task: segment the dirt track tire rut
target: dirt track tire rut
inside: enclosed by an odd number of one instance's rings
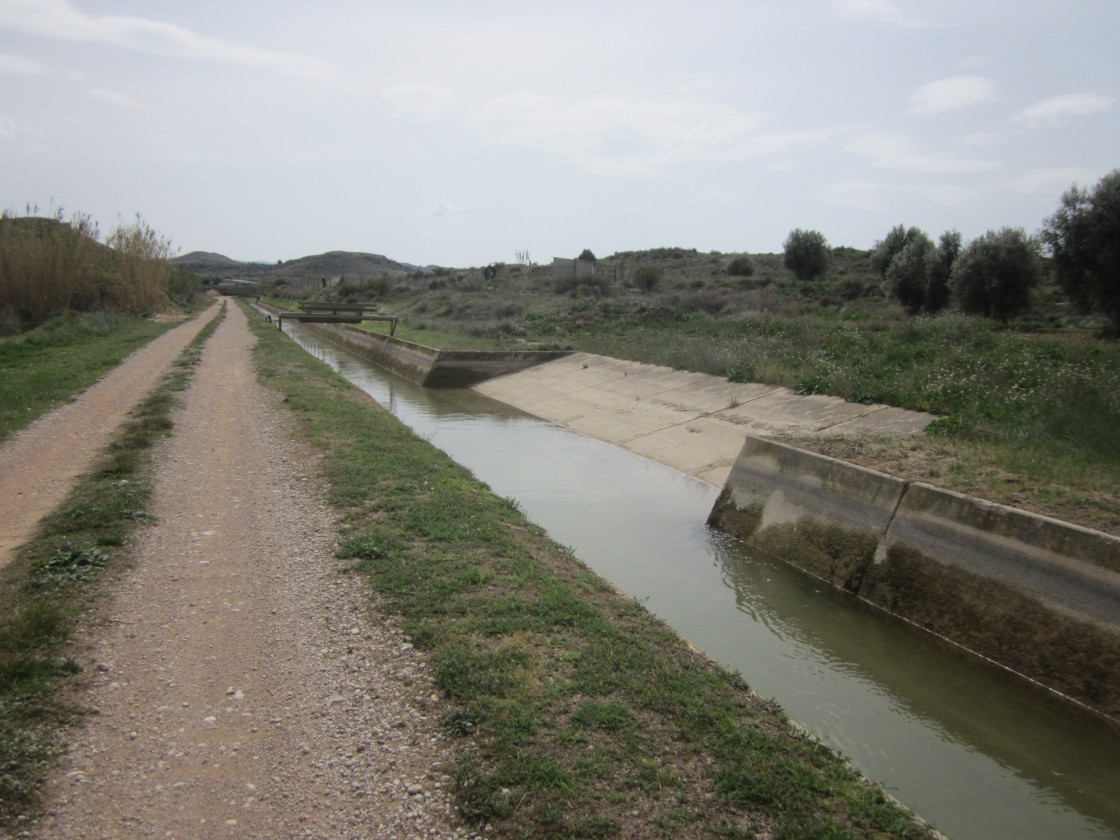
[[[293,441],[291,421],[273,395],[256,383],[250,356],[252,340],[243,311],[234,306],[208,343],[171,437],[158,449],[152,511],[158,522],[141,530],[133,549],[135,563],[87,629],[81,662],[88,677],[83,698],[97,711],[74,736],[65,765],[50,784],[48,813],[36,836],[82,838],[145,837],[463,837],[471,834],[457,825],[448,789],[452,758],[437,725],[441,710],[424,660],[393,624],[372,607],[368,590],[359,576],[341,574],[334,552],[336,528],[309,452]]]

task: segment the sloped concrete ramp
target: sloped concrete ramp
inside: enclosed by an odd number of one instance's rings
[[[575,354],[472,386],[474,390],[534,415],[640,454],[722,488],[748,434],[766,437],[788,434],[905,436],[922,431],[933,416],[880,405],[862,405],[831,397],[798,395],[790,389],[753,383],[732,383],[725,378],[583,353]]]

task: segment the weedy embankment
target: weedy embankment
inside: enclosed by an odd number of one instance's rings
[[[468,821],[521,837],[927,837],[930,832],[835,754],[789,723],[776,704],[759,699],[740,679],[700,656],[640,605],[617,592],[471,475],[278,332],[254,318],[260,376],[284,398],[322,458],[332,502],[344,519],[340,557],[352,561],[354,573],[366,575],[383,609],[399,614],[415,645],[428,653],[447,706],[442,726],[462,739],[455,777],[458,807]]]

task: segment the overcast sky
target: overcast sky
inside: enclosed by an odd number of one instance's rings
[[[411,263],[470,266],[530,253],[533,260],[672,245],[717,251],[775,252],[793,227],[819,229],[832,244],[868,248],[895,224],[918,225],[934,236],[953,227],[969,238],[1005,225],[1036,231],[1072,182],[1089,186],[1120,165],[1120,2],[1113,0],[692,0],[683,3],[652,0],[408,0],[318,0],[0,0],[0,207],[22,213],[28,202],[90,213],[106,229],[138,212],[180,249],[217,251],[237,259],[274,261],[335,249],[373,252]]]

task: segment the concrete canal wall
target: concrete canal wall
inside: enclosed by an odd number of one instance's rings
[[[304,321],[301,327],[342,347],[362,358],[409,380],[427,387],[467,387],[490,378],[514,372],[568,355],[567,351],[447,351],[342,324],[329,324]],[[274,316],[280,310],[258,303],[261,309]]]
[[[921,484],[914,483],[760,438],[748,436],[710,517],[710,524],[882,608],[1120,721],[1120,538]]]

